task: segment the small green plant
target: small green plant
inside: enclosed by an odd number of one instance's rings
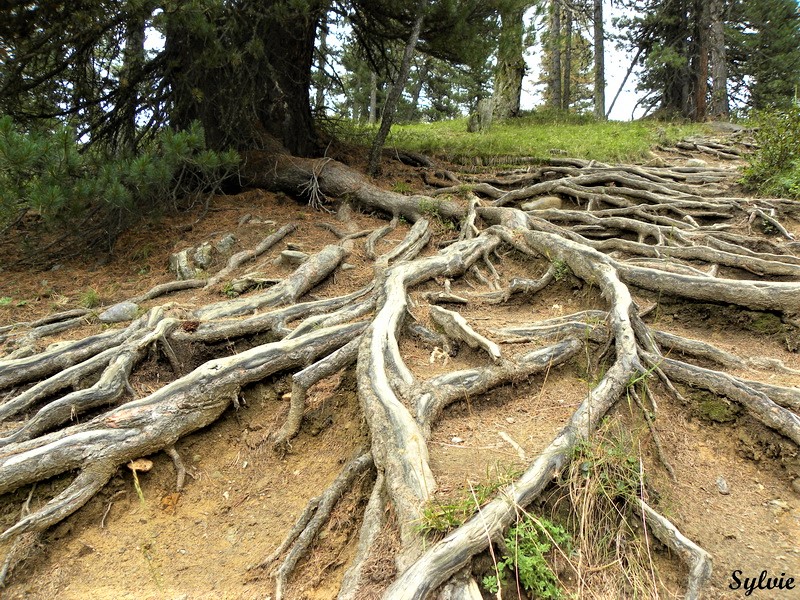
[[[570,268],[566,262],[562,260],[558,259],[552,262],[554,270],[554,279],[557,281],[561,281],[571,276],[572,272]]]
[[[10,305],[13,301],[13,298],[6,296],[4,297],[0,297],[0,306],[6,306]]]
[[[79,300],[79,304],[84,307],[90,309],[97,308],[100,304],[100,298],[98,292],[92,288],[90,288],[81,294]]]
[[[438,218],[440,215],[439,211],[440,209],[439,201],[425,198],[420,201],[418,205],[419,211],[423,214],[433,217]]]
[[[409,194],[413,191],[409,183],[402,181],[396,181],[392,188],[393,192],[401,194]]]
[[[234,298],[240,295],[236,290],[230,281],[223,286],[222,290],[223,294],[230,298]]]
[[[472,485],[455,498],[448,501],[439,501],[435,500],[423,508],[422,518],[419,528],[423,535],[429,536],[443,534],[460,526],[476,513],[478,509],[490,499],[499,488],[509,483],[518,477],[520,472],[513,469],[503,469],[497,468],[493,474],[487,473],[486,482]]]
[[[572,538],[564,527],[544,518],[538,519],[526,514],[505,536],[505,543],[508,553],[496,564],[496,575],[483,577],[483,585],[490,593],[497,594],[511,571],[516,572],[516,579],[525,591],[537,599],[546,600],[555,600],[565,597],[557,576],[550,565],[554,553],[559,552],[568,556],[572,551]]]

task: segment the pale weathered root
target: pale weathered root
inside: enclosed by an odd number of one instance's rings
[[[329,245],[311,257],[296,269],[296,271],[276,285],[261,293],[205,306],[195,311],[194,317],[202,321],[252,313],[258,309],[266,307],[273,307],[293,302],[331,274],[339,265],[348,253],[341,245]]]
[[[498,345],[484,336],[475,331],[463,317],[459,313],[447,310],[437,306],[430,306],[430,317],[444,332],[447,336],[465,342],[470,348],[480,348],[487,352],[493,362],[501,359],[501,351]]]
[[[634,309],[633,302],[627,289],[620,281],[607,258],[594,251],[549,234],[538,232],[522,233],[526,243],[540,253],[565,261],[577,275],[598,285],[611,303],[611,326],[616,344],[616,359],[596,388],[592,390],[573,415],[568,424],[516,482],[509,485],[474,517],[428,549],[396,579],[387,591],[385,598],[424,598],[450,578],[453,574],[467,566],[472,556],[485,549],[515,518],[517,506],[528,506],[544,488],[553,476],[561,472],[568,462],[570,454],[579,440],[584,439],[596,428],[600,420],[621,395],[633,376],[641,370],[635,338],[630,316]]]
[[[359,350],[357,373],[359,396],[373,442],[373,455],[377,468],[385,474],[387,487],[397,513],[404,553],[398,560],[401,564],[419,551],[420,539],[414,524],[419,521],[421,507],[435,490],[436,485],[428,463],[428,449],[418,423],[397,396],[396,390],[406,390],[415,380],[400,356],[397,339],[407,307],[407,287],[438,276],[452,277],[463,272],[486,252],[496,247],[500,242],[499,236],[489,233],[470,240],[455,243],[439,254],[409,262],[401,262],[387,270],[382,288],[379,308]]]
[[[365,245],[364,251],[367,258],[371,259],[375,259],[377,256],[375,248],[378,242],[389,233],[395,230],[399,221],[398,217],[393,217],[389,224],[377,229],[368,236]]]
[[[240,338],[261,333],[273,333],[278,336],[283,337],[292,334],[294,330],[290,329],[287,323],[316,315],[326,315],[332,311],[337,311],[352,304],[370,292],[369,287],[343,296],[307,302],[295,303],[286,307],[242,319],[227,319],[192,323],[193,327],[189,329],[180,328],[173,331],[169,339],[184,342],[199,342],[210,343]]]
[[[297,226],[294,224],[288,224],[269,235],[251,250],[245,250],[232,255],[224,268],[208,279],[206,283],[205,287],[211,287],[219,284],[239,267],[247,261],[253,260],[274,246],[284,238],[296,230]]]
[[[104,485],[122,463],[173,446],[178,439],[216,420],[237,396],[241,387],[287,368],[301,366],[317,357],[329,354],[363,330],[365,324],[354,324],[325,329],[295,339],[266,344],[232,356],[207,362],[189,374],[167,385],[145,398],[126,403],[86,423],[42,436],[30,441],[6,445],[0,452],[0,494],[74,469],[80,469],[79,475],[64,492],[2,534],[0,541],[27,531],[41,531],[79,509]]]
[[[290,440],[297,435],[301,427],[307,391],[312,385],[336,373],[353,364],[357,358],[361,337],[358,336],[336,351],[293,375],[291,395],[289,412],[281,429],[276,433],[271,441],[273,449],[281,453],[285,453]]]
[[[89,410],[105,403],[111,403],[122,395],[128,386],[128,379],[134,367],[144,356],[149,347],[165,337],[171,329],[178,325],[176,319],[163,319],[163,310],[158,308],[141,318],[145,321],[143,327],[114,350],[98,381],[90,387],[76,390],[48,403],[20,427],[0,438],[0,446],[30,439],[83,414]],[[3,405],[2,418],[9,418],[25,410],[36,400],[42,397],[41,392],[37,394],[25,393]],[[20,397],[26,400],[20,403]]]
[[[500,385],[549,370],[569,360],[577,354],[583,346],[582,340],[569,338],[551,346],[538,349],[499,363],[480,368],[452,372],[432,378],[415,388],[417,414],[416,418],[427,435],[444,408],[451,403],[461,400],[465,397],[473,397],[486,392]]]
[[[715,394],[724,396],[741,404],[759,421],[790,439],[800,446],[800,416],[772,401],[767,394],[746,384],[744,381],[724,372],[715,371],[656,354],[645,353],[644,355],[649,363],[657,366],[671,379],[691,386],[708,390]]]
[[[50,347],[43,352],[27,357],[0,361],[0,389],[4,389],[46,377],[75,365],[119,344],[129,337],[131,330],[141,326],[132,324],[125,330],[108,330],[76,341],[57,344]]]
[[[281,600],[288,580],[299,560],[308,554],[311,545],[326,522],[336,504],[352,485],[358,477],[362,476],[374,466],[370,452],[360,454],[349,462],[330,486],[319,496],[312,498],[301,516],[286,538],[274,552],[261,563],[260,567],[267,567],[285,552],[290,550],[275,573],[276,585],[275,598]]]
[[[382,472],[378,471],[376,477],[369,500],[365,509],[354,559],[344,575],[337,598],[339,600],[353,600],[360,588],[362,583],[363,569],[365,562],[369,558],[372,548],[386,521],[386,510],[388,499],[385,484],[385,478]]]
[[[662,347],[678,351],[684,354],[706,359],[728,368],[741,369],[758,369],[776,371],[793,375],[800,375],[800,371],[786,367],[782,361],[766,357],[753,357],[743,358],[701,340],[690,339],[663,331],[653,330],[651,332],[656,342]]]
[[[682,534],[675,525],[648,505],[643,499],[639,499],[638,507],[645,523],[659,540],[680,556],[689,568],[689,574],[685,596],[685,600],[697,600],[702,597],[702,592],[712,573],[712,558],[706,551]]]

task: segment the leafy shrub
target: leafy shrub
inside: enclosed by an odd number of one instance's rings
[[[750,165],[744,170],[743,182],[750,188],[766,195],[785,196],[800,199],[800,107],[795,106],[790,109],[781,111],[769,111],[757,113],[754,118],[758,126],[756,137],[759,147],[752,157]]]
[[[203,130],[197,123],[184,131],[165,130],[136,156],[115,156],[81,143],[76,131],[62,124],[55,124],[47,130],[21,131],[7,115],[0,119],[0,230],[5,230],[27,216],[33,216],[53,231],[72,232],[78,236],[84,249],[103,238],[112,244],[118,234],[138,217],[167,208],[179,208],[181,203],[218,190],[220,185],[238,166],[239,158],[235,152],[216,152],[206,149]]]
[[[483,582],[484,586],[489,592],[496,594],[505,578],[507,572],[516,571],[516,577],[522,587],[536,599],[545,600],[556,600],[563,597],[563,592],[557,577],[547,562],[557,547],[566,554],[571,553],[571,537],[563,527],[545,519],[536,519],[530,516],[526,516],[510,529],[505,539],[509,554],[503,557],[496,565],[498,575],[484,577]]]

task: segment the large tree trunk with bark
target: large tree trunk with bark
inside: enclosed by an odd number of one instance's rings
[[[174,460],[180,489],[186,473],[175,445],[182,437],[211,424],[238,401],[241,387],[280,372],[291,374],[292,392],[286,420],[270,433],[270,445],[284,453],[301,428],[309,387],[346,369],[353,373],[369,442],[311,502],[283,543],[256,568],[275,567],[274,597],[293,597],[294,573],[316,539],[338,501],[369,473],[374,483],[361,522],[358,546],[341,585],[340,598],[357,598],[376,570],[369,562],[381,538],[395,531],[400,544],[391,555],[398,574],[379,591],[386,598],[431,598],[443,586],[458,597],[475,597],[474,558],[484,552],[507,551],[502,535],[534,501],[569,477],[570,464],[620,399],[640,410],[665,464],[670,464],[653,420],[658,396],[682,398],[697,388],[736,404],[779,438],[800,445],[799,388],[768,381],[774,372],[797,378],[798,371],[768,357],[741,356],[660,328],[657,306],[664,301],[718,306],[734,311],[769,311],[785,325],[786,340],[797,334],[800,305],[800,254],[787,224],[800,213],[796,203],[775,199],[746,199],[729,195],[737,171],[713,167],[608,165],[571,158],[483,178],[463,175],[458,184],[409,197],[382,189],[356,171],[332,159],[298,158],[287,153],[251,152],[242,173],[249,185],[284,191],[323,206],[340,200],[392,217],[390,224],[371,231],[348,232],[329,226],[336,238],[270,287],[211,304],[192,306],[156,302],[132,323],[47,348],[45,339],[54,332],[83,326],[84,314],[66,313],[0,330],[8,355],[0,359],[1,419],[6,425],[0,443],[0,492],[10,492],[46,479],[76,473],[68,487],[0,533],[9,546],[4,578],[24,542],[80,509],[108,482],[120,464],[163,450]],[[559,374],[568,378],[576,358],[603,367],[593,383],[574,381],[585,392],[564,423],[522,471],[442,539],[427,539],[420,525],[437,494],[437,477],[427,443],[438,420],[451,404],[477,398],[498,387]],[[698,598],[711,575],[711,557],[662,514],[641,479],[614,521],[635,520],[686,563],[686,598]],[[510,304],[566,282],[585,290],[593,307],[554,317],[507,310]],[[295,229],[288,225],[269,235],[254,250],[234,255],[222,271],[212,277],[161,285],[134,300],[151,303],[165,293],[226,283],[245,262],[269,252]],[[345,295],[308,296],[317,285],[339,271],[353,252],[375,262],[371,283]],[[175,370],[175,379],[139,398],[131,394],[130,381],[150,349]],[[470,364],[430,377],[421,376],[404,354],[408,343],[419,343],[433,358],[463,352]],[[188,346],[220,354],[186,370],[179,350]],[[739,149],[706,140],[693,140],[694,149],[734,159]],[[429,248],[433,221],[448,224],[452,234],[437,250]],[[502,325],[475,319],[471,307],[504,315]],[[386,241],[401,217],[411,223],[401,240]],[[251,348],[231,353],[221,350],[234,340],[251,340]],[[586,572],[614,568],[615,563],[589,565]],[[754,230],[775,231],[770,238]]]
[[[710,0],[708,7],[710,22],[709,42],[711,50],[711,61],[712,83],[710,113],[712,117],[724,119],[729,117],[728,80],[728,66],[724,32],[724,0]]]
[[[168,66],[165,82],[175,100],[170,117],[170,125],[181,130],[197,119],[204,127],[207,143],[213,148],[261,146],[266,139],[276,139],[293,153],[302,156],[312,155],[318,150],[310,100],[311,76],[318,23],[328,4],[323,0],[311,0],[293,8],[289,2],[265,11],[259,3],[248,0],[233,6],[220,6],[221,15],[186,4],[167,14],[164,60]],[[242,56],[230,54],[229,47],[246,48],[254,40],[259,40],[258,53]],[[229,20],[228,28],[215,28],[214,21],[217,17]],[[240,82],[238,90],[229,88],[232,81]],[[248,77],[241,77],[241,69],[248,69]],[[206,27],[201,26],[202,21],[209,21]],[[204,54],[208,60],[197,60]],[[209,31],[215,32],[209,40]]]
[[[501,120],[516,117],[519,113],[523,79],[525,74],[524,47],[523,39],[524,31],[524,24],[523,19],[527,3],[519,2],[504,4],[500,13],[501,27],[498,41],[497,64],[495,68],[493,100],[493,119]]]

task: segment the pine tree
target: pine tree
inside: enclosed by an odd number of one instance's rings
[[[747,81],[749,95],[748,105],[756,109],[775,108],[786,108],[796,101],[800,84],[800,16],[797,3],[792,0],[737,1],[733,9],[736,33],[734,38],[739,44],[739,55],[744,59],[738,75]]]

